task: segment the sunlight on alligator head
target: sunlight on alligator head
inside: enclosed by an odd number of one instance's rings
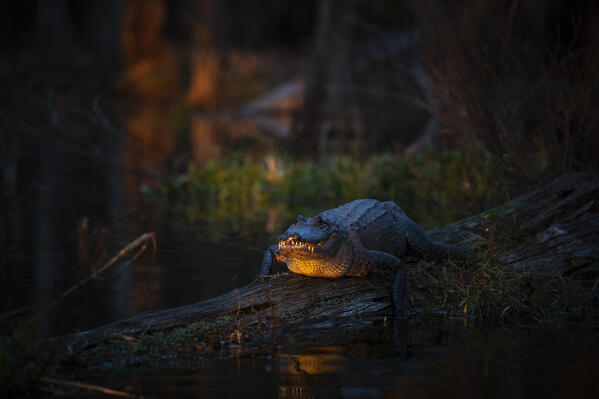
[[[337,255],[346,242],[344,234],[335,226],[328,223],[319,216],[312,218],[307,218],[300,215],[297,219],[296,223],[291,225],[278,239],[276,247],[278,254],[284,258],[289,269],[293,272],[310,276],[337,277],[343,274],[350,265],[340,264]],[[332,261],[337,264],[331,265]]]

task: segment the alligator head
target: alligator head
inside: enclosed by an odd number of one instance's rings
[[[284,234],[279,237],[276,247],[278,258],[286,263],[288,268],[293,272],[310,276],[337,277],[344,275],[350,269],[352,262],[352,248],[344,232],[334,225],[328,223],[319,216],[312,218],[306,218],[300,215],[297,219],[296,223],[291,225]]]

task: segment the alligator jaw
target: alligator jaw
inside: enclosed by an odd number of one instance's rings
[[[313,253],[315,249],[315,245],[312,244],[298,237],[289,237],[278,242],[278,249],[280,250],[292,248],[297,249],[304,249],[308,251]]]

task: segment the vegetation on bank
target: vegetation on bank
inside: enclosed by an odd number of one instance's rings
[[[507,201],[512,188],[505,176],[506,163],[502,160],[466,159],[462,152],[454,150],[435,150],[431,148],[420,154],[401,156],[391,153],[376,154],[365,158],[343,155],[335,155],[316,160],[295,160],[271,154],[264,157],[239,153],[207,164],[201,169],[191,163],[185,173],[167,175],[158,188],[147,192],[149,198],[160,201],[170,209],[192,221],[203,220],[213,221],[238,220],[248,223],[263,220],[270,211],[282,213],[287,222],[299,214],[309,216],[358,198],[374,198],[382,201],[393,200],[426,230],[455,221]]]

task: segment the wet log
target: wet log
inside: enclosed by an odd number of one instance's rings
[[[283,342],[321,343],[333,341],[337,343],[365,336],[380,335],[392,314],[389,293],[390,280],[384,277],[327,279],[306,277],[289,273],[283,273],[206,301],[172,309],[146,312],[113,324],[52,340],[61,348],[84,353],[103,344],[142,335],[179,335],[192,334],[198,341],[224,344],[249,350]],[[516,198],[506,204],[460,221],[426,232],[433,239],[473,248],[477,247],[495,251],[498,259],[524,271],[532,271],[551,275],[596,274],[599,267],[599,207],[597,201],[599,190],[599,180],[587,178],[584,174],[566,174],[543,187]],[[167,341],[171,345],[179,345],[174,341]]]

